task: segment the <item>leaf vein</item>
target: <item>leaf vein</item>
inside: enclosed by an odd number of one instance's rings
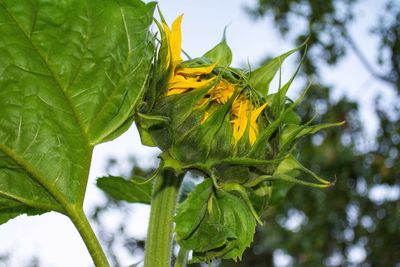
[[[22,167],[29,175],[30,178],[35,182],[42,186],[62,207],[66,206],[67,201],[63,195],[59,193],[57,188],[53,188],[46,180],[46,178],[41,175],[34,167],[25,160],[17,155],[13,150],[0,143],[0,151],[1,151],[18,165]]]
[[[88,148],[89,142],[87,133],[84,129],[83,124],[80,119],[75,109],[69,96],[65,90],[55,72],[51,67],[49,63],[39,49],[35,44],[28,33],[23,29],[21,24],[13,14],[6,6],[2,0],[0,0],[0,3],[6,12],[9,16],[14,22],[17,27],[26,38],[33,49],[38,56],[44,64],[50,73],[50,77],[52,78],[56,85],[61,91],[65,98],[62,98],[70,108],[79,127],[82,134],[86,141],[86,150],[90,150]]]

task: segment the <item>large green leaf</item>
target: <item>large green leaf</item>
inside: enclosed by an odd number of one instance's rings
[[[145,86],[153,54],[152,36],[148,29],[152,21],[154,4],[145,4],[137,0],[90,0],[86,1],[72,0],[57,1],[39,0],[0,0],[0,206],[0,223],[25,212],[36,213],[51,210],[67,213],[68,207],[82,206],[93,146],[115,137],[124,131],[131,120],[135,106]]]

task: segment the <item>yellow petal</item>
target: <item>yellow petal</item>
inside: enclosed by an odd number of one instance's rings
[[[254,143],[256,140],[258,134],[259,128],[257,121],[258,118],[261,113],[265,108],[267,106],[268,102],[267,102],[263,104],[263,105],[256,109],[253,109],[251,112],[250,120],[249,139],[250,144],[254,144]]]
[[[180,94],[184,93],[190,89],[186,88],[176,88],[171,90],[170,89],[167,93],[167,96],[173,95]]]
[[[235,143],[237,143],[243,136],[247,127],[249,118],[249,102],[250,101],[246,100],[245,101],[241,101],[240,104],[238,113],[238,117],[234,120],[233,127],[233,135]]]
[[[173,68],[182,61],[180,54],[181,52],[182,34],[181,29],[181,25],[183,14],[181,15],[175,19],[172,25],[172,30],[170,29],[168,25],[163,22],[162,21],[163,30],[165,34],[165,37],[168,47],[166,62],[166,68],[167,70],[170,65],[172,61]]]
[[[184,68],[180,68],[176,70],[176,74],[181,75],[197,75],[208,74],[213,70],[216,65],[217,64],[215,64],[208,66],[204,67]]]
[[[231,114],[236,117],[240,116],[239,115],[239,111],[242,104],[242,103],[248,101],[241,95],[237,97],[234,101],[231,108]]]
[[[213,95],[212,99],[216,101],[216,102],[220,104],[224,104],[228,102],[228,101],[233,95],[235,90],[235,86],[233,84],[222,81],[213,89],[212,93]]]
[[[256,109],[252,110],[251,115],[251,123],[256,123],[257,120],[262,111],[264,110],[268,103],[268,102],[264,103],[263,105]]]
[[[252,125],[249,130],[249,142],[251,145],[254,144],[254,143],[256,140],[258,133],[258,124],[257,126],[256,124],[257,128],[253,128]]]
[[[180,55],[181,54],[182,34],[181,29],[181,25],[183,14],[182,14],[173,21],[170,39],[170,47],[172,56],[172,60],[174,67],[182,61],[182,59]]]
[[[204,86],[210,83],[216,79],[218,77],[213,77],[209,79],[205,80],[198,80],[198,78],[194,78],[188,77],[188,78],[178,75],[177,75],[170,81],[169,86],[170,90],[174,89],[175,88],[182,88],[180,89],[187,88],[196,89]]]

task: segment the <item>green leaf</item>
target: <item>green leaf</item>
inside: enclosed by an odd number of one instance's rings
[[[130,181],[121,177],[109,176],[107,177],[102,177],[97,179],[97,186],[114,199],[122,201],[126,201],[130,203],[137,203],[150,204],[153,185],[151,182],[141,184]]]
[[[296,137],[296,138],[300,138],[306,135],[314,134],[321,130],[328,128],[340,126],[344,124],[346,122],[340,122],[336,123],[329,123],[319,124],[311,126],[308,126],[297,134]]]
[[[231,64],[232,60],[232,52],[226,41],[226,30],[225,28],[222,41],[213,48],[204,54],[203,57],[207,58],[220,66],[228,67]]]
[[[11,199],[5,198],[0,198],[0,224],[6,223],[9,220],[14,218],[23,213],[25,213],[28,215],[37,215],[45,212],[45,210],[35,209],[30,208],[25,205],[26,204]]]
[[[250,73],[249,83],[251,87],[255,89],[265,96],[268,94],[269,88],[270,83],[286,58],[304,46],[302,45],[298,47],[279,56],[267,62],[267,63],[255,70]]]
[[[256,212],[258,217],[261,219],[265,217],[271,196],[273,192],[273,188],[272,183],[268,182],[264,182],[260,183],[256,186],[252,188],[247,188],[247,190],[251,204]]]
[[[306,54],[306,52],[304,52],[300,62],[296,70],[293,74],[291,78],[281,87],[279,89],[277,93],[273,95],[272,104],[272,112],[274,116],[278,117],[284,110],[285,105],[287,98],[286,96],[289,89],[296,76],[299,71]],[[297,48],[298,50],[301,46]]]
[[[93,146],[116,137],[126,129],[132,117],[132,113],[145,86],[153,55],[152,37],[148,29],[152,22],[154,3],[145,4],[138,0],[62,1],[28,0],[0,0],[0,105],[2,109],[0,113],[0,201],[11,204],[17,201],[21,205],[9,218],[24,212],[52,210],[67,213],[66,207],[82,207]],[[0,211],[2,217],[7,213]]]
[[[285,181],[286,182],[299,184],[314,187],[322,187],[320,188],[328,187],[334,184],[320,177],[297,161],[293,155],[289,154],[279,165],[273,174],[273,178],[277,180]],[[302,173],[312,177],[317,183],[295,178]]]
[[[284,130],[281,136],[281,146],[282,150],[286,151],[288,146],[290,146],[302,137],[303,137],[307,135],[314,134],[321,130],[328,128],[340,126],[344,124],[344,122],[341,122],[337,123],[327,123],[314,125],[310,126],[306,125],[296,125],[292,124],[287,126]]]
[[[175,230],[176,236],[177,241],[187,238],[195,229],[199,224],[205,215],[207,207],[207,202],[212,192],[212,182],[210,179],[206,179],[205,181],[195,187],[195,189],[189,194],[185,201],[180,204],[177,209],[177,214],[175,218],[176,226]]]
[[[207,179],[197,187],[179,207],[175,221],[176,225],[177,241],[180,246],[188,250],[193,250],[193,256],[192,262],[208,262],[215,258],[233,259],[236,260],[240,258],[245,248],[249,246],[252,241],[255,230],[256,221],[250,209],[243,199],[237,195],[220,190],[214,192],[211,180]]]

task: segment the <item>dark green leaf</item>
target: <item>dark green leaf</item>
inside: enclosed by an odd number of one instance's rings
[[[37,215],[46,212],[45,210],[35,209],[28,207],[23,203],[10,199],[6,197],[4,198],[0,198],[0,224],[6,223],[7,221],[16,217],[19,215],[24,213],[28,215]]]

